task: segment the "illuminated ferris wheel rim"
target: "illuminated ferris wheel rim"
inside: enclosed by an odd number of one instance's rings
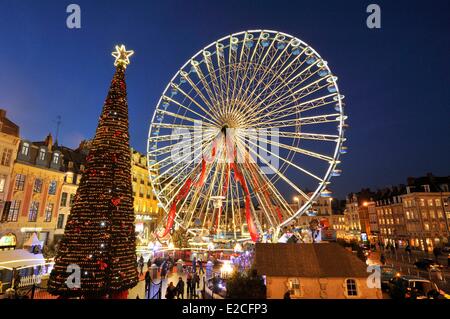
[[[287,33],[270,30],[263,30],[252,30],[244,31],[225,36],[209,44],[195,54],[177,71],[163,91],[164,92],[160,98],[152,118],[149,133],[149,141],[152,139],[153,125],[159,109],[167,92],[173,87],[177,80],[183,73],[186,68],[195,61],[202,63],[206,51],[213,55],[218,53],[207,51],[228,40],[230,40],[230,44],[224,45],[225,49],[231,46],[231,40],[240,36],[245,35],[244,39],[237,42],[237,44],[245,42],[247,34],[258,34],[261,36],[269,33],[268,40],[273,41],[283,39],[287,46],[294,46],[307,48],[310,52],[310,56],[314,55],[318,60],[323,62],[323,68],[325,68],[330,76],[328,78],[328,82],[336,87],[335,101],[339,108],[338,134],[335,141],[336,143],[332,157],[324,177],[308,200],[291,216],[280,223],[277,227],[282,227],[288,224],[294,219],[304,212],[310,207],[312,202],[321,194],[327,192],[327,187],[334,171],[340,162],[339,160],[344,140],[344,128],[346,117],[343,110],[343,97],[340,93],[336,78],[331,71],[326,61],[323,60],[319,53],[305,42]],[[150,143],[148,143],[147,147],[149,170],[153,163],[154,156],[151,156]],[[155,190],[155,195],[161,203],[168,202]],[[152,177],[151,179],[152,187],[156,190],[157,188]],[[174,220],[176,225],[183,226],[178,220]],[[163,205],[164,210],[168,212],[168,205]]]

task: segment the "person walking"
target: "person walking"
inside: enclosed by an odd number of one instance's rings
[[[199,268],[199,274],[202,273],[200,274],[204,274],[203,263],[203,262],[200,258],[198,262]]]
[[[180,278],[179,276],[179,280],[176,286],[177,292],[177,299],[185,299],[184,298],[184,290],[185,284],[181,276]],[[181,298],[180,297],[181,295]]]
[[[142,276],[143,275],[144,261],[143,255],[141,255],[139,259],[138,266],[139,264],[140,272],[140,276]]]
[[[167,264],[168,263],[164,262],[163,263],[161,266],[161,279],[165,279],[166,278],[167,270]]]
[[[149,295],[150,285],[151,282],[150,269],[148,269],[145,274],[145,294],[146,296]]]
[[[187,287],[187,298],[191,298],[192,292],[191,286],[192,284],[192,276],[191,272],[188,272],[187,279],[187,283],[186,281]]]
[[[196,280],[197,276],[196,272],[194,272],[192,277],[191,284],[191,297],[192,299],[196,299],[197,298],[196,285]]]
[[[170,282],[167,288],[165,297],[167,298],[165,299],[174,299],[174,298],[176,294],[176,288],[173,283],[174,282]]]
[[[197,261],[196,257],[194,257],[192,263],[193,272],[196,273],[197,267],[196,269],[197,265]]]
[[[199,274],[195,274],[195,280],[197,289],[201,288],[200,287],[200,276]]]

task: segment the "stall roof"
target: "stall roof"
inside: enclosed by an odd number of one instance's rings
[[[21,249],[17,249],[15,250],[10,250],[0,251],[0,269],[9,269],[27,267],[46,263],[46,262],[42,254],[35,254],[31,253],[27,250]]]

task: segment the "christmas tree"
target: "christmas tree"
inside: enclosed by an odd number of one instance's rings
[[[52,294],[67,297],[103,298],[107,296],[111,298],[123,298],[129,289],[135,286],[138,281],[136,262],[133,202],[128,126],[128,110],[125,77],[125,70],[134,51],[127,51],[122,44],[114,53],[116,70],[101,114],[95,136],[86,160],[86,167],[81,180],[55,259],[55,264],[49,279],[48,290]],[[76,277],[78,268],[80,272],[79,286]]]

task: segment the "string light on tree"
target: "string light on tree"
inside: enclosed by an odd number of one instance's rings
[[[116,70],[106,97],[91,148],[86,158],[86,168],[81,179],[75,198],[55,260],[55,265],[49,279],[48,292],[64,297],[105,298],[125,298],[128,290],[138,284],[138,274],[135,265],[136,259],[136,248],[134,226],[134,217],[129,145],[128,120],[128,109],[125,76],[125,70],[134,51],[127,51],[124,45],[118,45],[112,54],[115,58]],[[71,263],[81,267],[82,275],[80,288],[72,289],[67,286],[66,282],[71,273],[66,270]]]

